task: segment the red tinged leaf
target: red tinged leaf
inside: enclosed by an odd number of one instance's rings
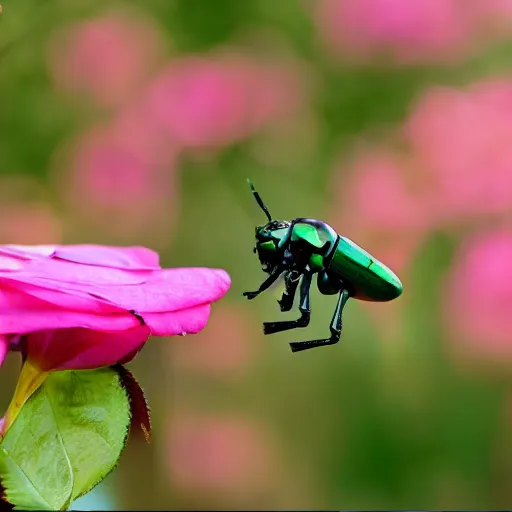
[[[10,511],[14,510],[14,506],[10,503],[7,500],[5,496],[5,489],[0,481],[0,512],[3,512]]]
[[[128,395],[130,404],[131,414],[130,432],[135,429],[138,432],[139,427],[142,432],[146,441],[150,443],[151,427],[150,412],[146,397],[140,385],[131,372],[122,365],[118,364],[112,367],[120,376],[121,383]]]

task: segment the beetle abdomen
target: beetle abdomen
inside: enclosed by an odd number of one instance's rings
[[[347,238],[340,236],[334,250],[327,259],[326,263],[329,271],[351,285],[353,297],[361,300],[372,301],[391,301],[402,294],[402,285],[398,277],[385,265],[373,257],[365,250]]]

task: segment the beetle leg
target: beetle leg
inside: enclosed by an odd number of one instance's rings
[[[342,312],[345,305],[350,296],[349,292],[344,288],[339,295],[336,307],[330,326],[330,330],[331,334],[330,338],[321,340],[315,340],[300,342],[294,342],[290,343],[292,352],[296,352],[322,346],[331,345],[336,344],[340,339],[342,327]]]
[[[267,322],[263,324],[264,328],[264,334],[271,334],[287,330],[306,327],[310,321],[310,290],[312,282],[312,272],[306,272],[303,276],[300,291],[300,301],[299,310],[301,314],[300,318],[296,320],[273,322]]]
[[[284,262],[279,265],[277,265],[266,280],[262,283],[257,291],[244,292],[243,296],[247,297],[249,301],[255,298],[255,297],[269,288],[281,275],[286,269],[287,263]]]
[[[298,271],[294,270],[289,272],[288,272],[285,278],[285,284],[286,288],[282,295],[281,300],[278,300],[279,305],[282,312],[290,311],[293,306],[294,299],[301,275]]]

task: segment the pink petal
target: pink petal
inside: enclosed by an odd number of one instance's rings
[[[56,247],[55,257],[65,261],[103,267],[138,270],[155,270],[160,269],[159,260],[159,255],[155,252],[144,247],[110,247],[94,245],[68,245]]]
[[[145,312],[162,312],[175,311],[219,300],[230,288],[230,277],[224,270],[204,268],[184,268],[166,269],[144,274],[144,278],[139,272],[125,273],[116,269],[104,269],[96,268],[96,272],[90,272],[94,267],[81,266],[74,269],[59,267],[62,272],[60,278],[56,275],[54,280],[40,276],[44,269],[52,271],[57,270],[48,264],[43,266],[36,272],[8,273],[9,283],[16,281],[35,284],[38,288],[32,288],[30,293],[39,296],[45,300],[51,300],[52,291],[60,291],[70,297],[70,306],[73,302],[72,296],[84,296],[85,292],[94,297],[111,303],[128,310],[135,310],[141,314]],[[92,278],[97,277],[97,282],[76,282],[79,273],[83,277],[86,273]],[[42,289],[48,289],[50,293],[45,293]],[[25,283],[23,289],[28,290]],[[127,284],[139,286],[126,286]],[[2,276],[0,271],[0,283]]]
[[[149,313],[159,313],[177,311],[188,308],[217,301],[226,294],[230,286],[230,277],[224,270],[204,268],[174,268],[152,273],[143,286],[129,286],[117,287],[95,286],[94,294],[127,309],[134,309],[140,314]]]
[[[109,302],[79,289],[73,289],[72,285],[68,290],[60,291],[33,285],[26,282],[18,282],[8,279],[0,279],[0,284],[2,284],[2,297],[4,301],[4,311],[13,306],[17,306],[21,309],[25,308],[24,301],[29,297],[33,297],[45,302],[46,309],[51,305],[61,308],[70,310],[105,314],[125,312],[127,308],[123,308]],[[0,309],[0,319],[3,313]]]
[[[148,313],[170,314],[171,324],[180,323],[171,313],[206,304],[220,299],[229,290],[230,280],[228,275],[224,270],[198,269],[171,269],[159,272],[154,280],[143,286],[99,287],[91,287],[98,299],[59,283],[62,292],[18,283],[8,279],[3,279],[4,284],[0,290],[0,298],[5,306],[0,312],[0,333],[27,333],[31,331],[75,327],[85,327],[97,330],[120,330],[135,327],[138,323],[137,319],[128,311],[133,310],[143,316],[148,325],[158,320],[149,319]],[[189,327],[164,327],[159,321],[157,330],[165,335],[185,332],[197,332],[194,320]],[[116,301],[118,306],[104,302],[104,300]],[[37,283],[43,279],[34,279]]]
[[[32,246],[16,245],[4,245],[0,247],[0,254],[3,254],[15,256],[25,259],[30,259],[47,258],[51,256],[55,253],[57,246],[49,245],[36,245]]]
[[[62,329],[31,333],[26,336],[28,357],[38,364],[40,368],[46,371],[52,370],[91,369],[115,364],[132,352],[139,351],[150,335],[148,326],[140,326],[120,333],[100,332],[80,328]]]
[[[2,274],[8,274],[8,272],[18,271],[23,269],[23,263],[17,258],[10,256],[12,255],[7,255],[0,250],[0,268]]]
[[[176,312],[158,313],[154,313],[144,314],[144,320],[151,330],[152,334],[156,336],[181,335],[186,334],[195,334],[201,331],[205,326],[208,320],[210,312],[210,304],[205,304]]]
[[[76,283],[87,285],[132,285],[140,284],[146,281],[147,277],[152,274],[153,270],[129,270],[80,264],[57,259],[39,259],[35,260],[29,260],[25,262],[21,271],[12,273],[12,271],[5,272],[0,268],[0,277],[8,274],[9,278],[27,282],[32,282],[36,279],[44,283],[48,283],[51,288],[55,289],[56,286],[65,289],[69,283]]]
[[[14,289],[9,289],[5,287],[0,287],[0,302],[3,306],[0,310],[0,334],[24,334],[41,330],[49,330],[60,328],[82,327],[100,331],[121,331],[137,327],[141,323],[134,315],[127,311],[107,314],[83,311],[77,311],[61,308],[35,297],[24,294]]]

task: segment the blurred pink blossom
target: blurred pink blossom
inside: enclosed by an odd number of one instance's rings
[[[476,216],[483,214],[504,214],[512,211],[512,150],[510,143],[510,127],[512,123],[512,79],[494,79],[476,84],[467,89],[433,88],[424,95],[414,108],[404,128],[405,138],[416,158],[421,161],[430,173],[431,185],[438,200],[435,206],[445,218]]]
[[[187,414],[171,418],[169,425],[166,462],[169,466],[172,481],[180,487],[187,489],[196,489],[225,492],[240,493],[262,490],[272,481],[273,471],[273,459],[268,442],[267,436],[258,425],[244,419]]]
[[[15,174],[15,176],[0,178],[0,243],[29,244],[57,243],[61,241],[62,233],[62,223],[46,197],[44,191],[35,180]]]
[[[444,309],[446,322],[454,336],[455,351],[463,358],[468,355],[477,359],[482,357],[495,361],[512,361],[512,229],[502,229],[474,235],[459,247],[450,275],[446,282]]]
[[[477,83],[466,89],[435,87],[428,90],[416,103],[398,133],[398,140],[390,142],[388,146],[373,148],[367,144],[360,150],[354,151],[351,160],[345,157],[336,165],[333,180],[333,208],[330,214],[331,221],[336,228],[368,249],[400,274],[431,230],[459,227],[477,222],[481,225],[512,215],[512,147],[510,143],[510,127],[512,123],[512,80],[498,78]]]
[[[429,210],[429,197],[418,182],[418,175],[414,176],[412,163],[402,156],[385,149],[362,152],[349,172],[358,178],[349,185],[346,193],[347,209],[358,208],[358,218],[364,223],[373,224],[378,223],[380,228],[387,229],[402,229],[411,231],[425,230],[433,222]],[[340,189],[345,183],[344,177],[340,177]]]
[[[111,13],[99,18],[78,23],[70,26],[55,35],[49,49],[49,63],[50,71],[59,88],[65,91],[75,93],[88,93],[101,106],[118,106],[127,100],[147,79],[154,69],[161,51],[161,42],[157,29],[148,21],[118,13]]]
[[[319,34],[332,49],[347,57],[370,58],[380,56],[385,52],[401,63],[448,60],[458,56],[466,49],[475,31],[475,22],[473,8],[467,0],[317,0],[315,16]]]
[[[128,145],[109,137],[108,133],[103,136],[82,139],[75,154],[76,185],[81,194],[88,193],[88,200],[94,200],[94,204],[123,207],[129,207],[151,197],[153,193],[159,190],[152,181],[151,170],[149,162],[135,154]]]
[[[130,152],[140,160],[148,161],[151,166],[156,168],[167,167],[171,172],[174,168],[174,164],[181,150],[176,141],[172,140],[160,127],[144,104],[144,100],[142,96],[137,102],[133,102],[119,111],[111,123],[112,134],[117,139],[119,144],[130,148]]]
[[[147,105],[154,119],[170,137],[181,145],[194,148],[223,146],[239,141],[284,116],[289,116],[302,102],[301,77],[294,68],[283,63],[272,64],[247,57],[223,55],[219,56],[200,56],[184,58],[173,62],[161,72],[147,92]]]
[[[252,317],[248,316],[245,309],[229,303],[223,303],[216,310],[216,315],[210,320],[208,331],[190,341],[186,340],[182,343],[175,343],[166,347],[173,366],[179,371],[199,371],[204,372],[228,379],[239,376],[245,372],[255,352],[255,342],[253,334],[259,331],[259,325],[253,325]]]
[[[0,241],[5,243],[20,244],[38,244],[51,242],[55,243],[61,240],[62,231],[60,221],[56,215],[52,210],[49,204],[39,203],[30,204],[20,203],[7,204],[0,205]]]
[[[333,179],[331,208],[327,215],[328,221],[339,233],[351,239],[397,273],[407,290],[407,266],[416,253],[427,236],[435,218],[431,213],[429,198],[421,181],[421,176],[414,172],[413,163],[403,156],[383,147],[371,148],[366,145],[355,152],[351,162],[342,161],[336,165]],[[394,342],[400,339],[400,318],[398,314],[401,302],[394,302],[384,308],[377,308],[369,302],[360,305],[379,327],[380,336]]]
[[[168,237],[178,207],[177,178],[175,171],[177,153],[169,143],[165,153],[150,142],[152,133],[143,125],[137,125],[137,116],[130,119],[126,118],[105,127],[99,126],[80,136],[65,148],[57,165],[59,171],[56,177],[57,184],[69,206],[86,224],[109,234],[129,240],[142,236],[162,239],[163,233]]]
[[[481,18],[482,22],[486,22],[495,31],[500,28],[504,29],[505,34],[510,33],[512,18],[512,0],[472,0],[476,14]]]
[[[328,216],[332,225],[342,234],[352,239],[397,272],[401,272],[428,233],[435,217],[430,208],[430,198],[421,180],[421,176],[415,172],[411,162],[405,158],[384,148],[371,149],[367,147],[355,153],[352,163],[347,167],[344,162],[336,166],[334,176],[332,208]]]

